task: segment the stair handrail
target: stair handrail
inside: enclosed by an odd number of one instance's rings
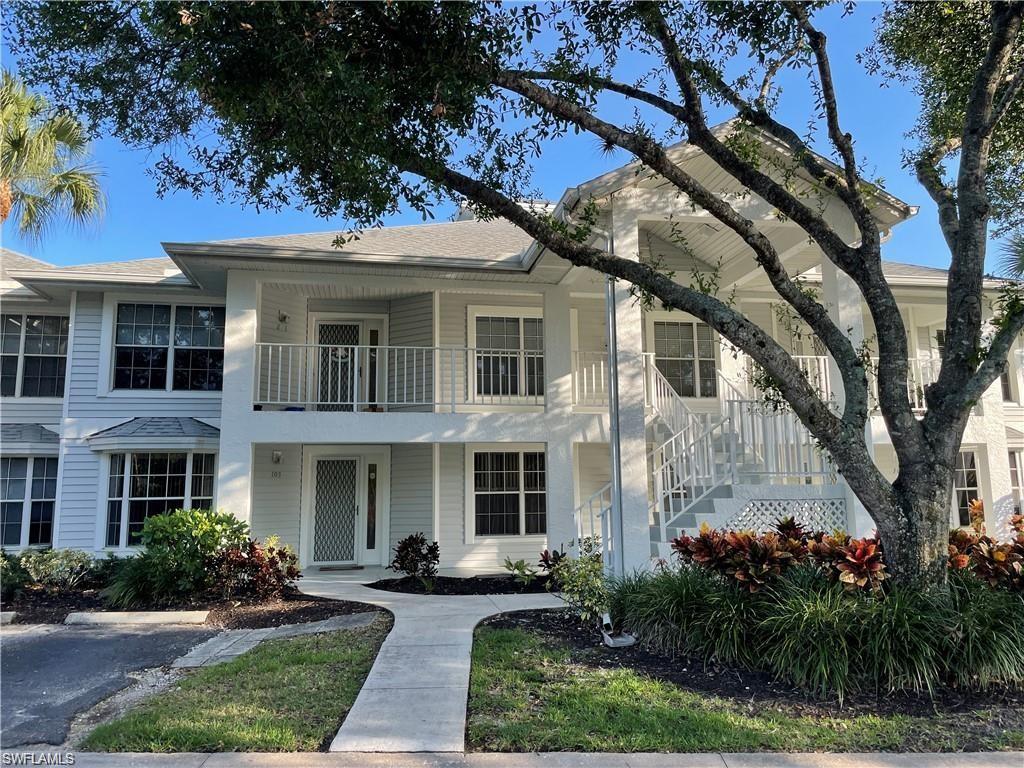
[[[656,513],[662,541],[667,541],[667,530],[674,521],[721,486],[737,481],[737,466],[734,442],[730,434],[733,425],[727,417],[703,428],[696,437],[686,437],[687,430],[682,430],[649,452],[650,463],[653,468],[654,500],[651,511]],[[719,433],[726,435],[729,453],[727,462],[721,468],[716,460],[715,436]],[[686,488],[699,487],[704,488],[700,493],[688,495]],[[674,498],[680,499],[680,508],[677,512],[672,508]]]
[[[573,518],[576,535],[575,546],[578,555],[580,541],[586,536],[599,535],[602,551],[603,561],[609,564],[611,555],[610,514],[612,503],[612,484],[610,481],[593,493],[573,510]],[[584,516],[586,516],[589,524],[589,533],[584,532]],[[596,534],[599,529],[600,533]]]
[[[725,404],[728,419],[734,427],[736,449],[741,458],[751,460],[763,468],[755,474],[761,477],[776,477],[796,479],[807,483],[812,477],[835,477],[836,470],[829,456],[818,446],[817,441],[791,408],[768,412],[763,401],[749,399],[735,400],[729,399]],[[737,482],[740,475],[737,468]]]
[[[688,429],[696,431],[707,426],[705,419],[692,411],[686,404],[684,400],[656,366],[654,353],[644,353],[645,368],[648,385],[646,389],[649,404],[653,412],[665,422],[673,434]]]

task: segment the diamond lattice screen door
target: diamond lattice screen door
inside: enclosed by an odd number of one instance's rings
[[[351,323],[319,323],[318,331],[319,357],[318,361],[319,401],[318,410],[333,410],[350,411],[354,409],[354,396],[357,390],[359,372],[354,364],[355,348],[360,342],[360,325]]]
[[[313,561],[317,563],[354,563],[356,559],[356,523],[358,508],[357,491],[358,459],[320,459],[316,461],[313,525]]]

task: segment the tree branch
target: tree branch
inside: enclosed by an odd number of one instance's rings
[[[1019,94],[1024,84],[1024,65],[1022,65],[1014,75],[996,106],[990,119],[988,129],[991,132],[1002,118],[1003,118],[1014,100]]]
[[[964,407],[968,407],[979,400],[984,393],[1007,369],[1007,359],[1013,344],[1024,330],[1024,306],[1014,313],[1003,318],[1000,322],[999,329],[993,338],[985,355],[978,367],[962,391],[961,398]]]
[[[955,137],[936,145],[919,157],[915,163],[915,170],[918,180],[938,207],[940,227],[951,254],[956,251],[959,229],[959,216],[956,205],[956,198],[952,189],[944,182],[938,166],[943,158],[960,147],[960,137]]]
[[[690,199],[739,235],[752,249],[759,264],[764,270],[775,289],[817,333],[839,364],[848,392],[844,417],[862,425],[868,416],[866,374],[861,360],[847,337],[831,320],[826,309],[800,289],[787,273],[773,244],[753,223],[739,214],[726,202],[698,182],[668,158],[662,147],[647,137],[621,129],[598,118],[590,112],[527,79],[508,73],[499,73],[494,79],[497,84],[522,96],[545,110],[629,151],[679,189],[688,195]],[[831,230],[826,230],[829,236],[837,238]]]

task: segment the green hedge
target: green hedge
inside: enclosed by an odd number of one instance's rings
[[[717,574],[692,564],[627,578],[611,585],[610,606],[614,621],[653,650],[673,655],[683,654],[769,672],[813,694],[843,696],[856,691],[932,693],[939,688],[982,689],[1024,686],[1024,596],[1010,591],[991,588],[969,571],[950,572],[949,591],[924,591],[893,587],[883,593],[851,592],[810,565],[795,566],[765,588],[753,593]]]

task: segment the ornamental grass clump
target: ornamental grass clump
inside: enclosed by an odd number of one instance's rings
[[[844,698],[854,692],[934,694],[941,689],[986,690],[1024,687],[1024,594],[1020,582],[1024,537],[1017,520],[1013,541],[995,542],[985,536],[983,526],[950,532],[949,589],[917,589],[890,582],[881,548],[876,538],[853,539],[841,531],[830,534],[808,531],[791,519],[778,521],[773,532],[717,531],[704,526],[695,537],[683,536],[673,541],[677,564],[618,581],[611,586],[609,600],[614,623],[654,651],[766,671],[816,696]]]

